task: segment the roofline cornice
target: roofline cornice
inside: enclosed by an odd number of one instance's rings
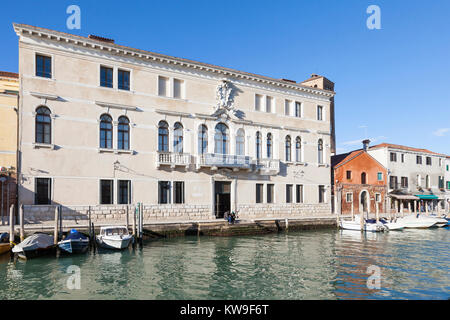
[[[37,37],[58,42],[63,42],[71,44],[116,54],[151,61],[174,65],[209,72],[227,77],[235,77],[239,79],[244,79],[267,84],[279,87],[286,88],[321,96],[331,98],[335,96],[335,92],[313,88],[297,84],[287,83],[277,79],[248,73],[223,67],[216,66],[190,60],[165,55],[142,50],[123,46],[117,44],[102,42],[79,36],[48,29],[21,24],[13,23],[14,30],[18,36],[29,37]]]

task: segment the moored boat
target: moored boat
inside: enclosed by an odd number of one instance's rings
[[[382,223],[390,230],[388,231],[400,231],[404,229],[405,227],[406,226],[402,223],[397,221],[398,220],[390,221],[389,221],[383,218],[381,218],[380,221]]]
[[[404,217],[401,217],[397,218],[397,222],[404,224],[405,228],[429,228],[433,226],[437,223],[437,220],[426,216],[424,216],[417,214],[411,214],[413,215],[408,215]]]
[[[11,245],[9,242],[9,234],[7,233],[1,233],[0,236],[0,255],[9,252],[11,249]]]
[[[114,249],[119,250],[127,248],[131,242],[133,238],[129,233],[127,228],[124,226],[107,226],[102,228],[101,226],[100,233],[96,238],[97,244],[101,247],[107,249]]]
[[[388,228],[385,226],[380,222],[376,223],[376,220],[373,224],[371,220],[365,220],[363,227],[363,230],[369,232],[379,232],[388,231]],[[359,231],[361,230],[361,226],[358,215],[356,216],[354,220],[346,221],[341,219],[340,222],[340,227],[345,230],[352,230]]]
[[[55,252],[54,237],[43,233],[36,233],[26,238],[26,239],[17,245],[12,248],[12,252],[20,258],[24,259],[28,259],[45,255]]]
[[[70,253],[84,253],[88,250],[89,246],[89,240],[87,236],[81,233],[74,229],[72,229],[68,235],[62,240],[58,243],[59,248],[65,252]]]

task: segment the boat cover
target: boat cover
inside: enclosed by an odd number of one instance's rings
[[[41,248],[46,248],[52,246],[54,243],[54,237],[46,234],[38,233],[39,234],[34,234],[28,237],[23,241],[19,244],[13,247],[12,251],[15,252],[19,252],[33,250]]]
[[[8,240],[9,240],[9,233],[5,232],[6,233],[0,233],[0,243],[5,242]]]
[[[72,229],[68,235],[63,239],[66,240],[77,240],[81,239],[83,240],[87,240],[88,238],[87,236],[79,232],[75,229]]]

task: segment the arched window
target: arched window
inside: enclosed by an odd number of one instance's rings
[[[221,123],[218,123],[215,128],[215,153],[220,154],[228,154],[228,128],[225,124]]]
[[[174,152],[179,153],[183,153],[183,127],[181,123],[177,122],[176,122],[174,126]]]
[[[288,135],[285,140],[285,160],[287,161],[291,161],[291,137]]]
[[[245,133],[243,129],[242,128],[237,131],[236,140],[236,155],[241,155],[241,156],[245,155],[245,145],[244,147],[245,141]]]
[[[273,146],[272,135],[273,134],[269,133],[267,135],[267,158],[270,159],[272,158],[273,154]]]
[[[205,125],[201,125],[199,126],[198,135],[198,152],[199,154],[203,154],[207,153],[208,137],[207,131],[207,127]]]
[[[168,142],[169,136],[168,123],[164,121],[160,121],[158,125],[158,151],[161,152],[167,152],[169,151],[169,147]]]
[[[257,132],[256,133],[256,157],[257,159],[261,159],[262,143],[261,133],[259,131]]]
[[[35,142],[40,143],[51,144],[51,120],[50,116],[51,112],[47,107],[41,106],[36,109],[35,128]]]
[[[302,162],[301,144],[301,139],[302,138],[298,137],[296,139],[296,162]]]
[[[130,132],[129,119],[124,116],[120,116],[118,120],[118,149],[123,150],[129,150],[130,148],[129,143],[130,139],[129,132]]]
[[[367,184],[367,176],[365,172],[362,172],[361,177],[361,184]]]
[[[105,114],[100,117],[100,148],[110,149],[113,147],[112,144],[113,127],[112,122],[112,117],[107,114]]]
[[[319,139],[318,144],[318,162],[319,164],[323,164],[323,140],[321,139]]]

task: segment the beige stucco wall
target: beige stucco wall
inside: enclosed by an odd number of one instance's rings
[[[212,188],[214,180],[235,181],[235,190],[232,199],[237,207],[255,204],[255,183],[275,183],[275,204],[285,204],[285,184],[303,184],[305,189],[305,205],[318,204],[318,185],[326,185],[326,204],[317,207],[321,213],[330,213],[330,166],[319,166],[317,158],[317,141],[322,138],[325,148],[325,164],[330,164],[330,119],[329,114],[330,98],[324,95],[309,93],[231,76],[227,76],[234,89],[234,107],[244,113],[244,119],[258,124],[244,124],[231,120],[225,121],[229,128],[231,153],[234,154],[235,134],[240,127],[245,130],[245,154],[255,159],[255,141],[256,131],[261,131],[263,138],[263,153],[265,153],[266,137],[269,132],[274,136],[274,159],[281,159],[280,172],[276,175],[266,175],[256,171],[250,172],[243,170],[226,173],[205,168],[197,170],[193,164],[189,168],[162,166],[156,169],[157,141],[157,126],[160,119],[169,122],[171,137],[174,123],[180,121],[184,128],[184,152],[191,154],[194,160],[197,153],[197,130],[200,124],[207,124],[209,139],[208,152],[214,152],[213,137],[215,125],[220,121],[196,117],[195,114],[213,114],[216,109],[216,87],[224,77],[213,72],[150,61],[145,61],[141,58],[125,57],[99,50],[32,36],[21,36],[19,44],[19,63],[22,80],[21,93],[21,170],[23,178],[20,190],[20,202],[24,204],[34,204],[34,178],[39,177],[52,177],[52,201],[57,204],[70,205],[99,205],[99,179],[124,179],[132,181],[132,202],[142,202],[156,205],[158,198],[157,181],[185,181],[185,205],[211,205],[213,199]],[[122,115],[126,115],[131,121],[130,147],[134,154],[99,152],[99,117],[104,113],[110,114],[115,122]],[[52,111],[52,138],[53,148],[40,148],[33,145],[35,125],[34,112],[39,105],[46,105]],[[131,91],[99,87],[99,73],[100,65],[131,70]],[[158,79],[159,75],[183,80],[185,84],[185,98],[179,99],[158,96]],[[284,162],[284,138],[289,134],[292,139],[292,157],[295,158],[295,137],[300,136],[304,144],[304,164],[288,163]],[[34,62],[36,53],[52,56],[52,80],[34,76]],[[274,96],[275,108],[272,113],[255,111],[255,94]],[[284,115],[284,99],[303,102],[304,119]],[[110,109],[96,105],[96,101],[139,107],[137,111]],[[315,121],[317,104],[324,107],[324,121]],[[47,100],[31,94],[37,93],[59,96],[58,100]],[[187,113],[191,115],[168,115],[157,110],[163,110]],[[114,148],[117,148],[117,127],[114,125]],[[120,170],[114,169],[115,161],[120,161]]]
[[[19,88],[19,84],[18,79],[0,76],[0,151],[0,166],[5,167],[14,167],[14,171],[17,166],[16,163],[17,137],[17,110],[17,94],[14,94],[13,91],[18,92]]]

